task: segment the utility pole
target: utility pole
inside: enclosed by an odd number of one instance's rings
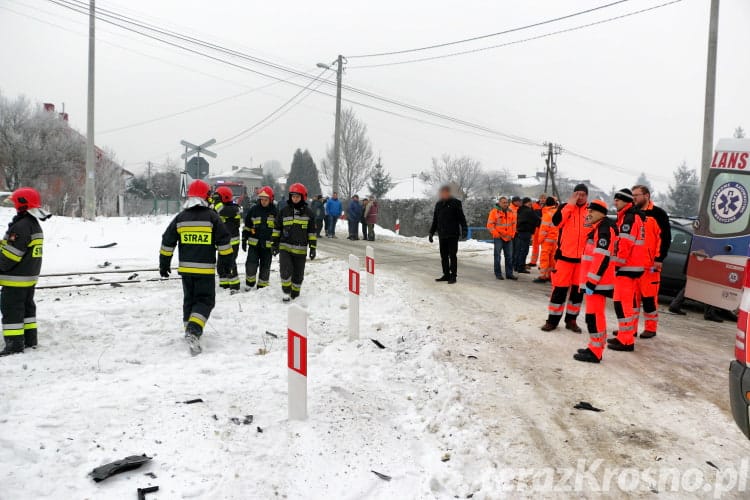
[[[546,162],[545,182],[544,193],[548,192],[548,188],[551,183],[552,193],[559,201],[559,193],[557,187],[555,176],[557,172],[556,157],[562,153],[562,148],[560,145],[549,142],[544,143],[548,150],[542,153],[542,157],[546,157],[545,164]]]
[[[343,56],[339,55],[337,59],[337,81],[336,104],[335,126],[334,139],[334,167],[332,183],[333,192],[339,192],[340,162],[340,144],[341,122],[341,108],[342,88]]]
[[[720,0],[711,0],[708,45],[705,97],[702,152],[701,167],[701,182],[705,182],[708,176],[713,152],[713,137],[715,106],[716,74],[718,39],[719,8]]]
[[[95,0],[90,0],[89,5],[89,35],[88,58],[88,86],[87,109],[87,136],[85,170],[85,196],[84,211],[83,215],[86,220],[94,220],[96,215],[95,184],[95,167],[96,163],[95,150],[94,126],[95,94]]]

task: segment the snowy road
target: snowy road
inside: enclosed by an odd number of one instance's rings
[[[731,420],[727,390],[727,367],[733,352],[735,325],[705,322],[697,312],[682,318],[662,312],[659,335],[655,339],[640,341],[634,354],[607,351],[601,365],[581,364],[571,358],[576,349],[585,346],[586,336],[563,330],[546,334],[538,329],[545,321],[548,286],[530,283],[532,277],[525,275],[517,282],[494,280],[490,251],[459,251],[459,283],[452,286],[432,281],[441,273],[437,246],[389,240],[375,242],[379,269],[398,272],[410,285],[412,303],[416,304],[418,318],[439,327],[442,358],[473,382],[462,390],[462,402],[481,423],[486,433],[486,451],[465,450],[498,468],[528,469],[577,467],[582,459],[589,467],[597,458],[602,460],[587,491],[594,492],[603,488],[607,466],[617,472],[625,468],[656,469],[649,477],[641,471],[640,492],[671,492],[672,480],[660,478],[657,468],[684,474],[701,475],[705,482],[694,487],[689,476],[682,485],[682,497],[692,492],[698,497],[716,495],[714,481],[730,485],[732,471],[745,476],[750,445]],[[324,240],[321,247],[327,252],[343,257],[364,241]],[[573,404],[585,400],[606,411],[599,413],[573,410]],[[488,481],[501,491],[502,475],[485,471]],[[517,481],[530,483],[532,479],[514,469],[507,473]],[[748,497],[746,490],[726,493],[722,496]],[[617,324],[610,309],[609,328]],[[716,465],[725,476],[706,462]]]

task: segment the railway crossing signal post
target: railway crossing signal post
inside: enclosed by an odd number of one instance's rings
[[[218,141],[211,139],[198,146],[182,139],[179,143],[185,147],[185,152],[181,156],[184,161],[184,169],[181,173],[180,188],[180,194],[183,199],[187,194],[187,186],[189,182],[195,179],[204,179],[208,174],[208,163],[205,159],[201,157],[201,154],[212,158],[216,158],[217,154],[207,149]],[[195,167],[189,171],[189,165]],[[194,155],[196,157],[191,160]],[[189,175],[192,173],[196,175]]]

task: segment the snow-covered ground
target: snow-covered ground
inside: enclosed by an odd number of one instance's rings
[[[428,198],[429,193],[436,190],[418,177],[407,177],[409,178],[395,180],[392,188],[386,193],[385,198],[391,200],[418,199],[423,199]]]
[[[346,264],[320,253],[318,260],[309,263],[300,303],[309,311],[309,421],[287,422],[286,306],[282,304],[275,262],[271,288],[231,296],[221,290],[204,337],[204,354],[191,359],[181,339],[181,288],[179,280],[138,283],[116,288],[108,286],[38,290],[37,295],[40,348],[0,360],[0,469],[0,499],[135,498],[136,488],[157,484],[161,490],[151,498],[426,498],[463,488],[467,480],[445,461],[460,438],[461,446],[478,446],[482,435],[458,397],[465,380],[437,357],[432,324],[413,318],[404,281],[386,273],[379,274],[376,296],[362,298],[362,340],[347,340]],[[44,273],[94,270],[106,261],[124,270],[156,266],[160,235],[169,218],[100,219],[94,223],[55,217],[44,224],[46,236]],[[95,467],[126,456],[144,453],[154,458],[149,465],[96,484],[86,475]],[[244,417],[253,414],[252,425],[236,424],[230,419]],[[107,250],[88,247],[117,241],[118,245]],[[205,402],[186,406],[180,402],[201,397]],[[371,470],[392,476],[391,482],[378,478]],[[380,350],[370,338],[386,346]],[[71,280],[85,283],[89,276]]]

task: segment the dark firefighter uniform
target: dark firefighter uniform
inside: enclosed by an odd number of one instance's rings
[[[2,315],[3,332],[6,348],[0,355],[23,351],[25,347],[36,347],[37,340],[36,306],[34,300],[35,289],[42,264],[43,233],[37,218],[24,211],[16,215],[10,223],[7,231],[0,245],[0,285],[2,289],[0,296],[0,311]]]
[[[262,288],[269,286],[270,269],[272,258],[273,241],[279,238],[280,233],[276,225],[277,209],[272,202],[265,208],[259,201],[249,211],[245,219],[242,235],[242,246],[247,250],[246,271],[246,285],[249,289],[253,287]]]
[[[589,334],[588,351],[584,349],[573,357],[578,360],[597,363],[601,360],[607,335],[606,314],[606,297],[613,298],[615,277],[612,257],[614,253],[617,236],[616,224],[606,217],[608,208],[604,201],[596,200],[589,205],[591,211],[598,211],[604,216],[592,225],[581,259],[579,283],[581,289],[586,292],[585,313],[585,319]]]
[[[282,289],[285,295],[294,298],[299,296],[303,280],[308,248],[310,248],[310,258],[315,259],[317,238],[313,214],[304,199],[295,205],[289,200],[285,207],[278,212],[275,225],[278,229],[273,239],[274,251],[279,251],[279,261]]]
[[[230,271],[226,274],[219,277],[220,287],[235,290],[240,290],[240,280],[236,263],[239,252],[240,244],[240,227],[242,218],[239,206],[233,202],[215,204],[215,210],[218,206],[217,212],[230,236],[230,243],[233,251],[231,255],[231,264]]]
[[[227,273],[231,266],[233,250],[230,241],[230,237],[218,214],[206,206],[198,205],[184,210],[175,217],[163,235],[160,253],[160,269],[163,275],[169,270],[174,249],[179,245],[179,257],[178,272],[182,278],[184,296],[183,305],[183,321],[187,331],[200,337],[215,303],[215,275],[217,264],[217,249],[219,254],[219,274]]]

